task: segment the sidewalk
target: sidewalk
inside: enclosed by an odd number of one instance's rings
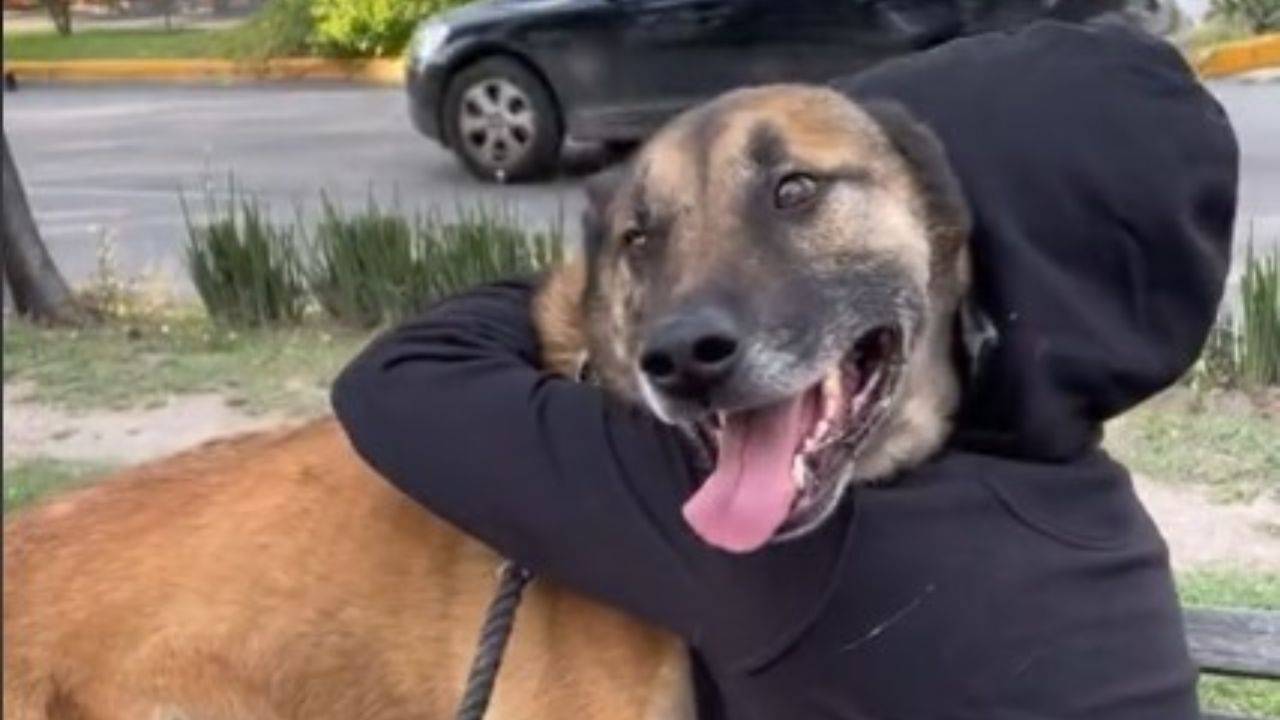
[[[122,14],[78,8],[73,13],[72,26],[75,31],[88,30],[118,30],[165,29],[165,17],[161,14]],[[238,10],[221,15],[214,15],[207,11],[187,12],[174,12],[170,19],[173,28],[202,29],[222,29],[242,23],[251,13],[246,10]],[[3,10],[4,33],[11,34],[38,32],[54,32],[54,27],[46,10],[42,8],[29,10]]]

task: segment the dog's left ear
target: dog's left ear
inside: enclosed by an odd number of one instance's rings
[[[939,235],[938,239],[958,249],[968,236],[971,226],[971,215],[959,181],[952,169],[941,141],[925,124],[921,122],[902,104],[885,99],[859,103],[862,108],[882,130],[896,150],[902,155],[910,169],[924,198],[926,211],[932,231]]]
[[[587,202],[582,215],[582,224],[585,255],[589,266],[593,265],[606,239],[608,209],[630,170],[623,166],[618,166],[598,173],[589,178],[584,185]]]

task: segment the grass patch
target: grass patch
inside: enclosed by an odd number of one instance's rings
[[[91,482],[110,470],[110,466],[100,463],[67,461],[44,458],[35,458],[11,464],[3,469],[3,510],[6,514],[53,494],[75,488]]]
[[[1276,611],[1280,611],[1280,573],[1242,570],[1228,567],[1208,567],[1180,573],[1178,579],[1178,591],[1184,605],[1222,607]]]
[[[1232,568],[1206,568],[1179,574],[1178,591],[1184,604],[1194,606],[1208,606],[1280,611],[1280,573],[1250,572]],[[1215,710],[1253,717],[1280,718],[1280,682],[1273,681],[1205,676],[1200,679],[1199,690],[1202,704]]]
[[[1185,388],[1179,388],[1130,412],[1108,425],[1106,443],[1108,450],[1132,470],[1158,480],[1191,483],[1206,486],[1211,499],[1221,502],[1250,501],[1264,493],[1280,499],[1280,423],[1277,418],[1254,406],[1243,394],[1214,392],[1199,395]]]
[[[232,31],[181,29],[170,31],[151,29],[95,29],[75,32],[72,36],[64,37],[52,32],[5,33],[3,40],[3,52],[5,60],[44,61],[90,59],[151,59],[212,57],[219,55],[223,36]]]
[[[269,0],[245,23],[223,34],[216,40],[218,54],[245,61],[262,61],[270,58],[306,55],[311,54],[314,20],[311,10],[312,0]]]
[[[1251,718],[1280,718],[1280,682],[1264,680],[1220,677],[1203,677],[1199,683],[1199,694],[1202,705],[1215,711],[1236,714]]]
[[[232,330],[215,325],[195,310],[189,309],[123,322],[112,322],[77,330],[47,329],[9,318],[4,325],[4,381],[31,383],[31,400],[70,409],[121,409],[159,405],[170,395],[200,392],[218,392],[248,412],[277,411],[307,413],[327,408],[328,387],[336,373],[368,340],[368,335],[311,323],[277,330]]]

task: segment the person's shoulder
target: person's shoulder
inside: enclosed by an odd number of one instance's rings
[[[1071,460],[1053,462],[949,450],[888,487],[868,489],[859,493],[864,508],[860,516],[871,522],[876,516],[919,516],[922,523],[935,525],[937,533],[950,533],[958,538],[977,535],[1019,535],[1029,530],[1052,545],[1073,549],[1101,550],[1159,543],[1159,538],[1134,489],[1129,473],[1099,448]]]

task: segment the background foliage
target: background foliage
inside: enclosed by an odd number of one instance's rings
[[[1247,23],[1253,32],[1258,33],[1280,30],[1280,0],[1212,0],[1211,8],[1214,14]]]
[[[322,53],[335,56],[382,57],[399,54],[406,46],[418,21],[422,18],[463,3],[468,0],[312,0],[312,10],[315,26],[313,42]]]

